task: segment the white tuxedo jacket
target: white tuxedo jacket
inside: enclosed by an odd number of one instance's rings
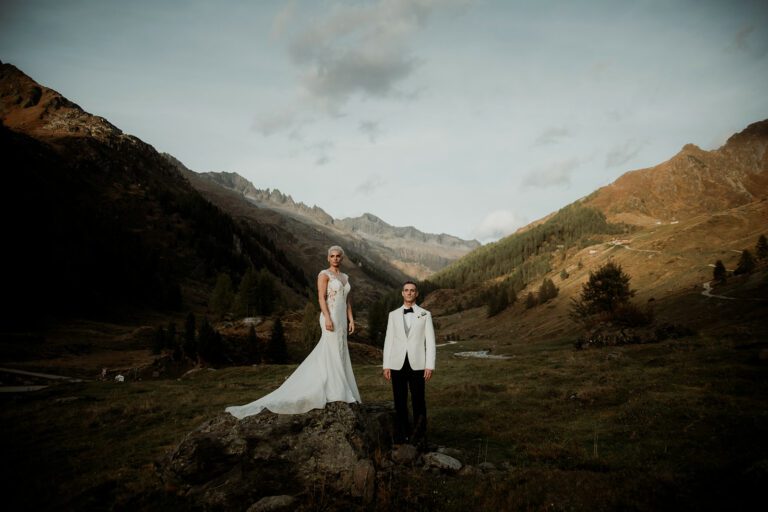
[[[383,353],[383,369],[400,370],[403,366],[407,354],[410,367],[415,370],[430,369],[435,369],[435,359],[436,353],[435,336],[431,313],[414,304],[410,331],[406,335],[403,306],[389,313],[388,323],[385,338]]]

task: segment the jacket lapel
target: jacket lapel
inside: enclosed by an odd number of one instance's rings
[[[399,309],[396,314],[396,321],[398,328],[406,340],[408,337],[407,332],[406,334],[404,319],[403,308],[399,308]]]

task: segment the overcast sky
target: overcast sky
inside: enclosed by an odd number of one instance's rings
[[[576,200],[630,170],[661,164],[689,142],[710,150],[721,146],[729,135],[768,115],[768,1],[469,1],[453,0],[289,1],[1,0],[0,5],[0,60],[12,63],[38,81],[199,171],[235,171],[262,188],[276,188],[309,205],[318,205],[337,218],[371,212],[392,224],[490,241]]]

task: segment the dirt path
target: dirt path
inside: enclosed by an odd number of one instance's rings
[[[83,382],[83,380],[70,377],[57,375],[33,372],[22,370],[0,367],[0,373],[8,373],[51,380],[60,380],[68,382]]]
[[[731,297],[712,293],[712,287],[711,285],[712,281],[710,281],[703,283],[704,290],[701,292],[704,296],[712,298],[716,298],[726,300],[752,301],[762,301],[760,302],[768,301],[768,299],[764,298],[753,298]]]
[[[700,293],[707,297],[713,298],[717,298],[727,300],[738,300],[735,298],[722,295],[713,294],[712,291],[711,281],[703,282],[703,286],[704,290]]]

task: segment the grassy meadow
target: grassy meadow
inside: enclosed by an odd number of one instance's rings
[[[601,510],[718,509],[746,504],[768,480],[768,362],[759,357],[766,344],[697,335],[682,339],[653,344],[576,351],[568,338],[534,343],[510,339],[505,341],[506,360],[458,359],[452,353],[485,347],[486,340],[461,341],[438,349],[438,370],[427,388],[430,443],[460,449],[465,465],[489,461],[505,470],[483,476],[440,476],[419,472],[389,493],[391,503],[407,510]],[[275,388],[294,367],[273,365],[198,371],[182,379],[60,384],[38,392],[2,395],[3,460],[11,475],[6,492],[17,510],[108,509],[175,509],[189,506],[161,488],[154,465],[189,431],[230,404],[246,403]],[[390,390],[376,365],[354,365],[360,391],[365,401],[390,400]]]

